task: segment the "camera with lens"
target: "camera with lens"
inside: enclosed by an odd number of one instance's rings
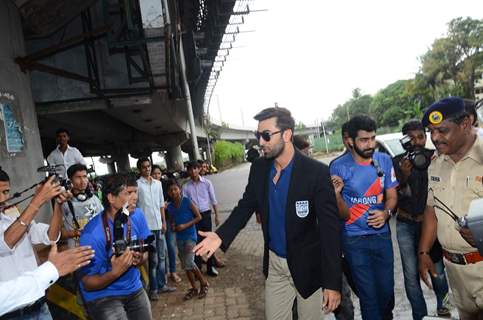
[[[400,139],[400,143],[406,152],[407,153],[403,156],[410,161],[414,168],[421,170],[425,170],[429,167],[433,153],[433,151],[419,146],[414,146],[411,141],[411,136],[406,135]]]
[[[55,177],[53,181],[59,183],[61,187],[62,187],[67,191],[71,190],[72,189],[72,185],[71,181],[63,177],[58,173],[58,169],[60,165],[48,165],[46,166],[38,167],[37,172],[44,172],[48,174],[47,178],[44,180],[47,181],[51,176]]]
[[[114,221],[114,246],[114,254],[118,256],[122,255],[127,249],[138,252],[144,252],[148,251],[153,252],[155,249],[153,243],[155,239],[154,235],[150,235],[145,239],[136,239],[126,240],[124,236],[124,225],[131,223],[129,220],[129,212],[126,207],[122,207],[116,214]]]
[[[128,241],[124,239],[118,239],[114,241],[114,255],[118,256],[122,255],[127,249],[138,252],[154,252],[155,248],[153,244],[154,240],[155,240],[154,235],[149,235],[146,239],[142,240],[137,239],[135,240]]]

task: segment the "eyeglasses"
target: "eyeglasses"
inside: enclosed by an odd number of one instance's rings
[[[262,137],[264,141],[269,142],[272,136],[276,134],[284,132],[282,131],[284,130],[280,130],[275,132],[271,132],[268,130],[264,130],[263,132],[259,132],[257,131],[254,133],[257,140],[259,140],[261,136],[261,139]]]

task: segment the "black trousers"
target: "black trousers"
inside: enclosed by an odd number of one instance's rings
[[[211,210],[201,212],[202,220],[196,224],[196,227],[197,231],[203,231],[208,232],[212,231],[212,225]],[[211,270],[211,269],[214,265],[214,260],[213,256],[211,256],[206,263],[207,265],[207,270]],[[195,256],[195,262],[200,270],[201,270],[202,263],[203,259],[199,256]],[[201,237],[198,233],[198,238],[197,243],[201,242],[204,238],[205,237]]]

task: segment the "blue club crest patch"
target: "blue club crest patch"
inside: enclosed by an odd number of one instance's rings
[[[301,218],[305,218],[309,213],[309,201],[305,200],[303,201],[296,201],[295,205],[296,207],[296,212],[297,216]]]

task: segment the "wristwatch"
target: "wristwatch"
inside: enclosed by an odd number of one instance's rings
[[[394,212],[390,209],[385,209],[385,213],[386,211],[388,215],[388,218],[391,218],[394,214]]]

